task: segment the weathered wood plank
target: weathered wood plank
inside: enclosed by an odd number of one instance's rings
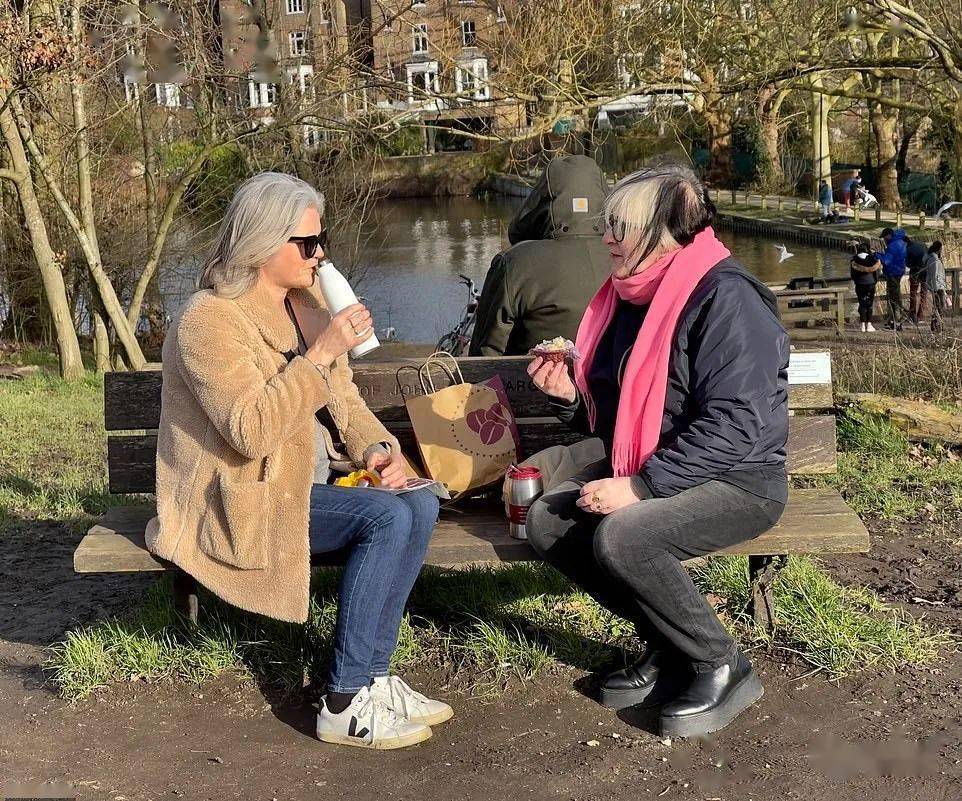
[[[108,373],[105,377],[105,427],[109,431],[155,428],[159,425],[162,375],[158,369],[138,372]],[[414,371],[409,369],[402,372],[402,384],[399,391],[396,375],[399,367],[420,365],[420,358],[386,362],[358,362],[353,364],[354,378],[364,399],[383,422],[407,420],[404,398],[421,393]],[[465,381],[478,382],[497,374],[501,377],[516,417],[535,417],[552,415],[553,411],[546,396],[533,385],[526,373],[527,357],[482,358],[466,357],[459,360]],[[826,383],[813,385],[791,384],[789,406],[794,410],[830,408],[832,404],[831,385]],[[438,372],[438,387],[445,378]]]
[[[755,539],[726,549],[725,553],[753,555],[866,552],[869,548],[869,535],[863,523],[835,490],[793,490],[785,514],[775,528]],[[537,558],[528,544],[509,537],[505,517],[494,509],[467,514],[444,516],[435,529],[426,562],[433,565],[450,566],[483,563],[533,560]],[[155,512],[149,506],[111,509],[101,523],[93,527],[83,539],[74,556],[74,569],[80,573],[161,571],[169,569],[169,565],[153,556],[145,549],[143,531],[147,521]],[[335,554],[327,563],[338,561]]]
[[[155,478],[156,434],[140,435],[120,435],[108,437],[108,480],[110,493],[154,493]],[[823,474],[836,472],[836,446],[835,419],[831,416],[809,417],[792,417],[789,422],[788,469],[791,474]],[[551,445],[570,444],[584,438],[553,418],[541,418],[519,422],[522,451],[521,457],[525,458]],[[413,431],[408,423],[387,423],[388,429],[397,436],[405,452],[414,458],[418,455],[418,450]]]

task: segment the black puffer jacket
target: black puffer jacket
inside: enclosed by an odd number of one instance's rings
[[[762,496],[783,502],[787,499],[786,446],[788,431],[788,384],[789,338],[778,317],[776,299],[769,289],[731,257],[717,264],[698,284],[682,314],[670,353],[668,384],[659,448],[648,460],[637,477],[655,497],[668,497],[711,480],[723,480]],[[613,422],[600,420],[602,414],[614,414],[619,401],[615,396],[620,380],[601,383],[597,389],[608,396],[598,407],[598,433],[609,448]],[[559,412],[559,417],[587,433],[587,421],[583,406],[580,402]],[[606,355],[613,364],[622,364],[621,354]],[[633,335],[613,337],[613,341],[633,341]],[[638,326],[640,314],[633,321],[621,324]]]

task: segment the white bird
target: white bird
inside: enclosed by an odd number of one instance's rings
[[[789,252],[784,244],[777,244],[773,245],[776,249],[780,251],[779,264],[794,256],[795,254]]]
[[[936,213],[935,218],[937,219],[943,216],[947,211],[953,207],[958,205],[962,205],[962,201],[952,201],[944,204]]]
[[[380,339],[387,342],[394,341],[397,339],[396,329],[392,325],[380,331]]]

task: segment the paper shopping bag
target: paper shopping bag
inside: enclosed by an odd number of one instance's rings
[[[433,354],[418,370],[424,395],[408,397],[406,405],[426,474],[431,478],[442,483],[452,495],[459,495],[501,479],[506,469],[517,460],[518,447],[514,416],[504,397],[500,398],[496,389],[488,385],[465,383],[455,360],[448,354]],[[450,385],[437,389],[430,371],[437,366],[450,380]],[[443,362],[446,356],[453,364],[453,369]]]

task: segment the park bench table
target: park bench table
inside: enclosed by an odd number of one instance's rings
[[[793,489],[784,516],[772,530],[753,540],[727,549],[723,553],[748,555],[752,586],[752,611],[758,624],[769,629],[773,623],[771,583],[788,554],[852,553],[869,550],[868,532],[857,515],[834,489]],[[104,392],[109,486],[110,493],[152,493],[155,487],[156,431],[160,417],[162,371],[158,369],[106,375]],[[788,467],[791,475],[830,474],[836,471],[836,433],[828,353],[793,353],[790,373]],[[144,505],[113,508],[87,532],[74,554],[74,569],[80,573],[147,572],[174,571],[175,598],[178,608],[196,622],[198,611],[197,588],[193,579],[175,566],[152,555],[145,547],[144,530],[155,509]],[[452,568],[476,564],[534,560],[538,558],[527,542],[511,539],[501,505],[468,500],[451,509],[443,509],[429,547],[426,564]],[[554,444],[569,444],[581,438],[552,416],[549,401],[532,383],[526,373],[527,357],[459,358],[465,381],[476,382],[500,374],[517,420],[523,458]],[[395,375],[401,366],[420,364],[420,360],[353,363],[354,378],[365,401],[400,442],[409,455],[418,451],[402,398],[421,389],[408,382],[399,389]],[[335,564],[341,559],[337,553],[313,558],[314,565]]]

